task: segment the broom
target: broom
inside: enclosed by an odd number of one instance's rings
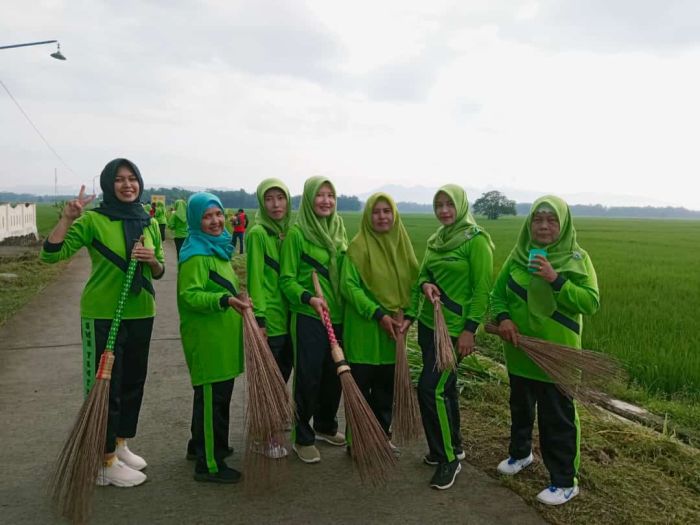
[[[455,370],[457,365],[455,359],[455,355],[453,343],[447,328],[442,309],[441,303],[436,301],[434,305],[434,343],[436,354],[435,370],[442,372],[449,370]]]
[[[590,350],[574,348],[549,341],[519,334],[518,339],[518,346],[549,376],[564,395],[588,405],[594,404],[600,395],[596,387],[608,382],[619,379],[622,375],[620,363],[611,356]],[[500,336],[497,326],[489,322],[486,326],[486,331]]]
[[[422,436],[422,425],[416,392],[411,380],[410,371],[407,357],[406,334],[399,332],[396,339],[396,358],[393,397],[392,438],[399,444],[406,444]],[[396,321],[403,324],[404,318],[403,312],[399,311],[395,316]]]
[[[71,431],[58,458],[55,470],[50,479],[50,489],[52,501],[57,512],[71,522],[81,524],[87,522],[91,509],[91,502],[98,470],[103,465],[108,414],[110,381],[114,357],[113,352],[125,304],[137,267],[138,261],[132,258],[128,266],[108,336],[106,347],[102,353],[94,384],[83,404]],[[143,243],[143,236],[139,242]]]
[[[331,353],[341,384],[343,395],[346,421],[352,430],[352,437],[351,456],[363,482],[368,481],[372,484],[377,485],[385,483],[391,470],[396,464],[396,458],[390,446],[386,435],[353,378],[343,352],[336,338],[328,312],[324,310],[322,316],[322,322],[326,328],[331,349]],[[312,277],[317,297],[323,298],[323,293],[315,270]]]
[[[246,307],[242,313],[245,348],[246,390],[248,401],[246,411],[246,449],[244,461],[246,474],[245,481],[247,487],[254,488],[269,486],[273,478],[272,473],[273,467],[287,462],[271,461],[265,454],[267,447],[278,446],[288,448],[285,429],[291,426],[294,415],[293,403],[284,380],[266,339],[260,332],[252,310]],[[245,299],[245,294],[240,294],[239,298]]]

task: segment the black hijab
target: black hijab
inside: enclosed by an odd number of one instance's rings
[[[94,211],[108,217],[112,220],[119,220],[123,221],[123,226],[126,249],[126,258],[128,263],[135,243],[139,240],[144,230],[150,223],[151,219],[144,209],[140,201],[144,188],[143,179],[137,166],[126,158],[118,158],[109,162],[104,168],[100,176],[100,184],[103,194],[102,203]],[[114,188],[115,180],[117,172],[120,167],[125,167],[132,171],[137,178],[139,185],[139,192],[137,198],[132,202],[126,203],[117,198]],[[142,265],[138,264],[131,289],[135,294],[140,291],[142,283]]]

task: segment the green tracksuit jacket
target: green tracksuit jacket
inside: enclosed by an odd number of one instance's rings
[[[112,319],[119,297],[127,266],[126,251],[122,221],[112,219],[93,211],[85,211],[70,227],[63,242],[57,244],[45,243],[40,255],[42,261],[52,263],[68,259],[82,247],[86,247],[92,263],[92,270],[81,296],[80,309],[82,318],[103,319]],[[130,293],[124,306],[123,319],[140,319],[156,316],[155,300],[150,266],[143,264],[143,279],[141,291],[136,295]],[[156,259],[164,264],[164,253],[157,222],[152,218],[150,225],[144,229],[144,246],[155,249]]]
[[[281,241],[275,233],[268,230],[262,225],[258,224],[250,228],[246,234],[247,266],[247,288],[254,305],[254,312],[259,325],[266,328],[268,337],[288,334],[288,308],[286,299],[279,286],[280,270],[280,251]]]
[[[356,363],[377,365],[394,364],[396,344],[382,328],[378,322],[383,315],[393,313],[386,310],[377,301],[365,285],[356,267],[349,258],[345,257],[342,268],[340,287],[342,296],[345,301],[345,308],[343,328],[344,337],[343,341],[346,358],[350,363]]]
[[[416,285],[413,290],[412,306],[405,314],[416,318],[427,327],[434,329],[434,314],[432,306],[427,299],[423,300],[422,284],[429,282],[438,286],[442,293],[443,312],[448,330],[452,337],[457,337],[464,330],[475,332],[478,326],[483,320],[488,307],[488,301],[492,283],[493,261],[492,250],[487,238],[478,233],[475,237],[452,250],[439,253],[427,248]]]
[[[174,238],[186,238],[188,235],[188,227],[186,221],[181,221],[173,211],[168,219],[168,228],[172,230]]]
[[[504,264],[496,280],[491,296],[491,311],[498,321],[510,318],[516,325],[520,333],[577,348],[581,348],[582,314],[593,315],[599,307],[599,294],[596,275],[590,258],[586,257],[588,276],[560,274],[559,278],[552,284],[557,305],[557,309],[551,318],[542,319],[540,328],[536,330],[531,327],[527,302],[527,290],[533,277],[526,269],[508,259]],[[509,373],[534,380],[552,382],[548,375],[521,350],[504,341],[506,363]]]
[[[180,330],[182,343],[193,386],[232,379],[243,372],[244,366],[242,318],[235,310],[228,305],[228,298],[238,294],[238,280],[229,262],[213,256],[195,255],[179,265],[177,286],[178,292],[177,301],[180,318]]]
[[[293,312],[319,319],[316,311],[308,304],[311,297],[315,295],[311,271],[316,270],[319,275],[319,279],[330,313],[331,319],[334,324],[343,322],[343,307],[341,299],[334,291],[328,276],[328,264],[330,260],[330,255],[327,250],[306,240],[300,229],[296,226],[292,226],[282,244],[280,286],[289,304],[289,309]],[[339,255],[338,267],[342,265],[343,255]]]

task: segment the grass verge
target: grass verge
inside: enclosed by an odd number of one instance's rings
[[[50,265],[39,262],[38,251],[32,251],[14,256],[0,256],[0,273],[8,273],[18,275],[13,279],[4,279],[0,282],[2,289],[0,296],[0,325],[3,324],[33,297],[37,293],[51,283],[56,276],[64,269],[65,263]]]

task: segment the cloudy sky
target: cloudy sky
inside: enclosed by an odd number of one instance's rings
[[[254,189],[260,178],[282,177],[296,194],[308,175],[327,174],[341,193],[359,194],[387,184],[435,186],[452,181],[468,187],[586,195],[642,204],[666,203],[700,209],[697,178],[700,173],[700,2],[693,0],[439,0],[269,1],[3,0],[0,21],[0,45],[51,39],[60,40],[67,62],[50,59],[51,45],[0,51],[0,78],[68,166],[61,163],[42,142],[4,90],[0,90],[0,190],[30,184],[52,187],[56,166],[61,187],[89,186],[109,159],[124,155],[139,164],[148,185],[179,185]]]

